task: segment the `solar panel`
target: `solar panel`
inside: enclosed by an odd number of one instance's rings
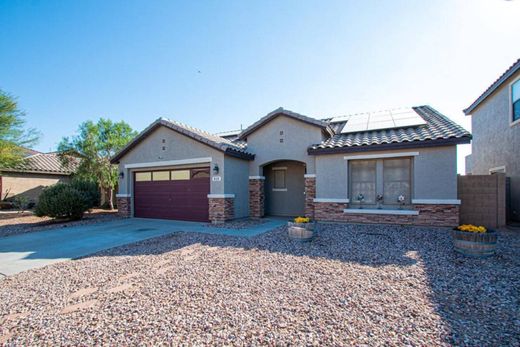
[[[390,110],[359,114],[355,114],[347,117],[340,117],[347,121],[341,133],[349,133],[365,131],[417,126],[426,124],[425,120],[420,116],[411,108],[406,109]]]

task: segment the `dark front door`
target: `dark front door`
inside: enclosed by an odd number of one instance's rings
[[[190,169],[166,170],[142,171],[134,173],[134,216],[144,218],[173,219],[177,220],[198,221],[206,222],[209,218],[209,214],[208,195],[210,191],[210,177],[209,168],[194,168]]]
[[[276,216],[300,216],[304,215],[305,197],[304,193],[305,189],[304,175],[305,173],[305,164],[294,161],[281,161],[265,166],[263,171],[265,178],[265,195],[266,201],[265,210],[266,214]]]

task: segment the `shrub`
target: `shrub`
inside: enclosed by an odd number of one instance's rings
[[[18,209],[20,213],[22,213],[29,208],[31,202],[30,202],[28,197],[19,195],[21,196],[16,196],[13,200],[13,206],[17,209]]]
[[[84,194],[89,209],[99,206],[100,202],[100,194],[98,184],[92,181],[79,179],[74,179],[70,184],[71,187],[75,189]]]
[[[70,185],[71,184],[58,183],[44,189],[39,198],[38,204],[36,205],[35,212],[36,216],[48,216],[54,218],[65,218],[74,220],[81,219],[83,216],[84,212],[88,210],[88,201],[84,194]]]

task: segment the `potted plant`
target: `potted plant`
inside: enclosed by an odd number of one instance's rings
[[[497,245],[497,233],[493,230],[486,229],[484,226],[478,226],[470,224],[464,224],[459,226],[452,231],[452,234],[455,251],[468,256],[477,257],[487,257],[495,254]]]
[[[403,207],[405,204],[405,196],[401,194],[402,195],[399,195],[397,200],[398,200],[399,205],[399,209],[403,209]]]
[[[362,209],[363,208],[364,196],[362,193],[359,193],[357,197],[358,203],[359,201],[360,207],[358,208]]]
[[[377,209],[382,209],[382,205],[384,198],[385,197],[381,194],[378,194],[376,198],[377,205]]]
[[[303,241],[307,241],[311,240],[314,236],[315,222],[313,222],[307,217],[297,217],[292,221],[288,222],[288,231],[289,237],[298,240]]]

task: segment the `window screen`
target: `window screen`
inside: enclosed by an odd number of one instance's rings
[[[520,118],[520,80],[519,80],[512,84],[511,89],[512,110],[512,115],[513,121],[519,120]]]
[[[137,182],[150,181],[151,181],[151,172],[137,172],[135,175],[135,179]]]
[[[178,170],[174,171],[171,171],[171,180],[189,180],[190,178],[190,170]]]
[[[354,160],[349,162],[350,189],[351,195],[349,200],[353,203],[358,203],[358,197],[360,193],[364,196],[364,203],[373,204],[375,203],[376,193],[376,160]]]
[[[152,173],[153,181],[165,181],[170,180],[170,172],[168,171],[157,171]]]
[[[273,188],[276,189],[285,189],[286,187],[286,170],[273,170],[274,176],[274,181]]]
[[[398,159],[385,159],[383,162],[383,188],[384,204],[399,204],[398,197],[402,194],[405,198],[405,203],[410,205],[411,199],[411,158],[400,158]]]

